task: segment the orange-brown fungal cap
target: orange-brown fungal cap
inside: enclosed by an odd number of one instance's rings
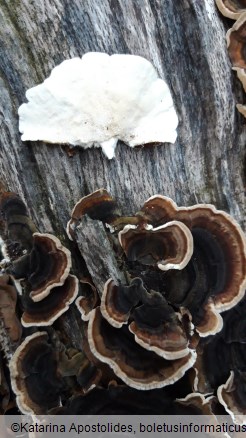
[[[229,377],[225,384],[220,386],[218,389],[217,394],[219,402],[223,405],[226,411],[230,414],[232,418],[234,423],[242,425],[246,423],[246,372],[236,370],[233,372],[232,370]]]
[[[17,292],[15,287],[11,282],[9,275],[5,274],[0,274],[0,319],[2,319],[5,327],[8,333],[9,337],[12,342],[18,342],[20,339],[22,334],[22,330],[20,322],[16,315]]]
[[[48,296],[42,300],[38,302],[34,302],[29,296],[23,297],[23,302],[24,312],[21,319],[22,324],[24,327],[37,326],[49,326],[53,324],[61,315],[67,311],[70,305],[75,299],[78,293],[78,280],[74,275],[69,275],[65,281],[63,285],[53,288]]]
[[[57,373],[57,367],[56,354],[54,349],[48,341],[48,335],[44,332],[37,332],[32,335],[28,336],[16,350],[10,362],[10,369],[12,388],[16,396],[16,401],[21,413],[39,415],[47,413],[48,410],[59,405],[60,391],[62,387],[62,383]]]
[[[234,24],[231,29],[228,30],[226,36],[228,51],[233,67],[238,67],[244,69],[246,68],[246,53],[245,55],[246,47],[246,12],[243,12]]]
[[[246,1],[244,0],[215,0],[217,6],[221,13],[226,17],[230,18],[234,20],[237,20],[243,12],[246,12]]]
[[[213,205],[207,204],[199,204],[189,207],[179,207],[169,198],[160,195],[156,195],[147,200],[142,209],[142,213],[148,216],[151,223],[157,225],[174,220],[182,222],[189,228],[193,236],[194,247],[194,251],[202,251],[205,255],[204,260],[209,262],[206,275],[210,282],[209,290],[214,302],[215,308],[219,313],[229,309],[239,302],[244,295],[246,286],[246,241],[244,233],[238,223],[228,214],[222,211],[216,209]],[[203,247],[201,248],[201,241],[203,241]]]
[[[82,290],[82,296],[79,296],[76,300],[75,304],[81,314],[81,316],[82,320],[87,321],[89,320],[91,310],[93,310],[98,304],[99,306],[99,298],[98,293],[95,287],[91,281],[92,280],[85,278],[80,279],[80,281],[81,286]]]
[[[92,310],[88,328],[88,340],[90,348],[94,356],[104,363],[106,363],[113,369],[114,373],[128,385],[134,388],[142,390],[147,390],[164,387],[173,383],[180,379],[185,373],[194,363],[196,355],[192,350],[186,357],[172,361],[168,361],[157,355],[153,351],[148,351],[135,343],[133,336],[125,326],[119,329],[112,327],[102,316],[99,308]]]
[[[71,218],[67,225],[67,233],[69,238],[73,241],[73,232],[79,220],[86,214],[93,219],[100,220],[107,223],[110,223],[112,219],[119,216],[116,203],[109,193],[104,189],[100,189],[80,199],[76,204],[71,213]]]
[[[134,225],[126,225],[123,230],[119,232],[119,241],[129,261],[137,261],[145,265],[153,265],[164,271],[171,269],[176,269],[181,270],[188,264],[193,252],[193,241],[192,236],[188,228],[183,223],[176,221],[172,221],[155,228],[147,225],[145,228],[139,228]]]
[[[33,236],[33,248],[30,255],[30,268],[27,279],[31,286],[32,290],[30,294],[33,301],[40,301],[49,295],[52,288],[63,285],[63,284],[69,273],[71,266],[71,258],[70,251],[62,245],[59,239],[50,234],[35,233]]]

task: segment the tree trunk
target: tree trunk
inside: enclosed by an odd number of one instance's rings
[[[72,251],[73,257],[78,261],[78,254],[66,235],[66,226],[71,210],[78,199],[100,188],[106,188],[117,201],[126,216],[138,211],[148,197],[157,194],[169,196],[179,205],[189,206],[198,203],[209,203],[229,213],[246,229],[245,170],[244,166],[246,130],[243,117],[236,109],[236,103],[243,100],[242,88],[231,67],[226,48],[225,34],[231,23],[220,15],[213,0],[75,0],[24,0],[20,1],[0,0],[0,124],[1,128],[0,147],[0,180],[7,190],[17,192],[26,204],[31,216],[40,232],[55,233]],[[115,159],[108,160],[99,148],[86,149],[76,148],[74,156],[69,156],[63,146],[36,142],[22,142],[18,128],[18,107],[26,101],[25,91],[43,81],[50,73],[52,68],[66,59],[83,56],[88,51],[115,53],[128,53],[143,56],[153,63],[160,77],[165,79],[171,91],[179,121],[177,143],[134,148],[118,143]],[[78,338],[74,337],[74,322],[69,323],[76,313],[74,309],[64,317],[63,326],[74,345],[79,346]],[[81,260],[76,269],[82,274],[86,269],[86,260]]]

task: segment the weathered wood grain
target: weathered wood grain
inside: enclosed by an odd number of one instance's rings
[[[54,231],[62,236],[72,207],[80,197],[103,186],[117,197],[125,213],[130,213],[139,208],[148,197],[158,192],[170,196],[179,203],[190,205],[196,202],[209,202],[229,212],[243,225],[246,206],[243,177],[243,164],[245,137],[244,118],[236,111],[235,102],[243,99],[241,87],[231,69],[225,42],[225,31],[229,24],[218,12],[213,0],[185,0],[181,2],[165,0],[79,0],[72,2],[65,0],[20,1],[0,0],[0,93],[1,99],[0,122],[1,126],[0,147],[0,178],[10,189],[18,192],[25,200],[39,228],[44,231]],[[123,145],[117,147],[116,159],[109,161],[99,149],[79,151],[70,159],[60,145],[48,145],[41,143],[21,142],[18,130],[18,106],[25,101],[25,90],[44,80],[53,67],[65,59],[82,55],[88,51],[98,51],[139,54],[153,62],[161,77],[166,79],[170,87],[179,117],[178,138],[175,145],[165,145],[131,150]]]
[[[172,197],[180,205],[191,205],[198,202],[213,203],[216,207],[232,214],[246,230],[246,209],[244,164],[246,132],[244,117],[237,112],[235,104],[243,101],[243,89],[232,70],[226,48],[225,33],[231,22],[220,15],[213,0],[78,0],[74,1],[64,0],[0,0],[0,180],[9,190],[17,192],[26,203],[32,217],[41,232],[53,232],[69,246],[65,230],[72,208],[79,198],[97,189],[104,187],[118,200],[124,214],[131,214],[138,210],[147,198],[157,193]],[[151,147],[130,148],[122,144],[118,145],[115,159],[109,161],[103,154],[101,149],[77,150],[73,157],[69,157],[63,147],[36,142],[22,142],[18,130],[18,106],[25,101],[25,91],[43,81],[50,73],[53,67],[66,59],[82,55],[89,51],[99,51],[110,53],[129,53],[144,56],[154,64],[161,78],[166,80],[170,88],[179,118],[178,139],[174,145],[167,144]],[[70,246],[77,264],[76,272],[86,270],[84,261],[79,262],[74,246]],[[66,316],[65,327],[69,326],[69,317]]]
[[[116,283],[119,281],[125,283],[127,279],[125,277],[123,272],[119,268],[112,245],[108,238],[106,231],[102,222],[92,219],[87,216],[84,216],[76,230],[75,234],[77,243],[81,254],[86,263],[86,265],[100,296],[103,294],[104,285],[109,278],[112,278]]]

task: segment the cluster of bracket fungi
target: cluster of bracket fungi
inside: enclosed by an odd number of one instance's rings
[[[246,92],[246,57],[245,53],[246,41],[246,4],[245,0],[215,0],[218,8],[223,15],[229,19],[236,20],[232,27],[227,31],[226,37],[228,52],[232,64],[232,68],[237,74],[238,78],[242,83],[244,91]],[[242,113],[245,118],[246,116],[246,104],[237,104],[237,108],[241,114]]]
[[[235,423],[243,424],[246,412],[245,319],[246,301],[244,297],[246,285],[246,241],[242,229],[231,216],[211,205],[201,204],[189,207],[179,207],[169,198],[159,195],[152,196],[134,216],[122,216],[116,202],[106,190],[101,189],[81,199],[75,206],[67,226],[68,238],[76,242],[89,270],[80,281],[69,272],[73,269],[71,254],[55,236],[38,232],[28,215],[25,205],[15,193],[5,192],[0,196],[1,232],[10,257],[1,261],[0,288],[0,332],[8,346],[2,346],[5,353],[2,362],[9,360],[10,376],[5,365],[1,369],[1,408],[3,413],[15,404],[20,412],[29,414],[62,413],[76,414],[145,413],[156,414],[228,412]],[[75,309],[83,328],[83,341],[80,349],[64,341],[56,325],[58,319],[62,319],[69,306]],[[88,225],[92,231],[87,237],[93,248],[93,226],[105,243],[99,240],[98,251],[86,251],[86,239],[82,237]],[[93,272],[94,261],[98,270]]]

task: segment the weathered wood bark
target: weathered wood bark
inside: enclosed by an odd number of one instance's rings
[[[124,214],[131,214],[138,210],[148,197],[157,193],[169,196],[180,205],[191,205],[198,202],[212,203],[217,207],[230,213],[246,228],[244,215],[246,208],[243,168],[246,133],[243,117],[236,111],[235,103],[243,100],[243,89],[232,71],[226,48],[225,33],[230,24],[218,12],[213,0],[185,0],[181,1],[161,0],[41,0],[15,2],[0,0],[0,130],[0,180],[9,190],[17,192],[26,203],[32,217],[40,231],[53,232],[67,243],[65,229],[72,208],[79,198],[103,186],[118,200]],[[160,76],[166,80],[171,90],[179,118],[178,139],[174,145],[167,144],[153,147],[131,149],[123,144],[118,145],[115,159],[109,161],[100,149],[78,150],[74,157],[69,157],[62,146],[41,143],[21,142],[18,126],[18,106],[25,101],[25,90],[43,81],[50,73],[51,69],[65,59],[82,55],[89,51],[101,51],[109,53],[129,53],[144,56],[154,64]]]

